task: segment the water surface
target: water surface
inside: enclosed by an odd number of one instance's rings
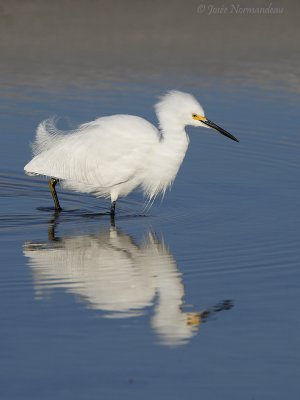
[[[142,9],[130,14],[123,7],[114,20],[112,8],[103,11],[101,29],[90,2],[84,18],[78,1],[71,10],[66,1],[62,9],[34,4],[28,9],[17,2],[5,3],[0,15],[4,40],[0,45],[5,62],[1,65],[0,126],[0,231],[1,261],[0,276],[1,318],[0,343],[0,397],[7,400],[28,399],[173,399],[295,399],[299,399],[299,260],[299,126],[298,61],[296,47],[295,13],[287,1],[283,19],[204,18],[194,13],[197,3],[190,1],[184,11],[178,1],[172,10],[166,6],[157,11],[158,3],[147,9],[154,25],[148,24]],[[59,127],[68,129],[102,115],[125,113],[140,115],[157,124],[153,106],[158,96],[171,88],[191,92],[201,101],[208,117],[239,138],[239,144],[207,130],[187,128],[191,145],[171,191],[145,213],[142,194],[134,193],[118,202],[116,224],[111,226],[108,201],[57,189],[63,210],[59,215],[54,210],[46,179],[24,176],[23,167],[31,158],[30,146],[37,124],[51,115],[61,116]],[[57,24],[54,36],[50,35],[54,20]],[[257,37],[261,38],[256,52],[251,53],[257,42]],[[140,23],[146,35],[139,35]],[[183,25],[182,31],[177,29],[178,20]],[[221,21],[225,30],[217,30]],[[58,41],[65,32],[65,42]],[[111,46],[104,40],[111,36]],[[240,29],[249,25],[257,29]],[[118,28],[113,36],[111,26]]]
[[[209,90],[193,91],[205,105],[209,117],[220,123],[240,139],[239,145],[219,135],[188,127],[191,141],[189,151],[171,192],[167,194],[163,202],[157,201],[149,212],[144,215],[142,195],[135,193],[119,203],[116,226],[111,226],[106,201],[58,190],[64,211],[57,215],[54,210],[45,179],[23,176],[22,167],[30,158],[29,142],[39,120],[51,114],[59,114],[69,118],[61,121],[62,125],[69,126],[102,114],[121,112],[137,113],[155,122],[152,107],[158,88],[153,86],[108,91],[110,101],[106,103],[107,93],[78,91],[72,100],[64,92],[52,97],[42,92],[29,93],[25,89],[19,99],[2,98],[1,146],[1,297],[2,311],[1,348],[1,390],[5,399],[31,398],[120,398],[152,398],[158,394],[163,398],[181,398],[188,390],[191,398],[199,398],[200,392],[206,399],[225,398],[232,399],[247,398],[280,399],[288,389],[290,399],[298,397],[299,349],[298,320],[299,291],[298,200],[298,99],[286,93],[272,92],[256,88],[242,89],[236,87],[220,89],[212,84]]]

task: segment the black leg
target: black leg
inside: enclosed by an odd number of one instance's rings
[[[116,201],[113,201],[111,204],[110,214],[113,218],[115,215]]]
[[[59,211],[63,209],[60,206],[59,202],[55,188],[56,184],[60,181],[58,179],[52,178],[51,178],[49,182],[49,187],[54,201],[55,207],[55,209]]]
[[[116,201],[114,201],[111,203],[110,216],[111,226],[114,227],[115,225],[115,213]]]

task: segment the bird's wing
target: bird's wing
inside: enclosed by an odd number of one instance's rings
[[[142,118],[126,115],[117,115],[110,117],[104,117],[87,124],[82,125],[75,131],[66,135],[54,135],[53,145],[51,142],[51,133],[47,141],[47,148],[38,154],[25,168],[26,172],[50,176],[69,181],[81,183],[92,188],[109,188],[133,178],[138,171],[142,169],[148,156],[153,148],[159,141],[159,132],[154,126]]]

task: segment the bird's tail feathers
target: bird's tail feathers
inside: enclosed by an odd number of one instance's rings
[[[36,139],[32,144],[32,148],[34,156],[35,156],[53,146],[61,136],[63,132],[57,129],[55,125],[58,119],[57,117],[53,116],[41,122],[38,126],[36,133]]]

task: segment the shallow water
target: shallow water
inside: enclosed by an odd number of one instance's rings
[[[60,123],[62,127],[69,127],[101,115],[123,112],[141,115],[156,123],[152,107],[156,95],[166,89],[161,82],[157,85],[121,85],[112,83],[107,90],[75,89],[51,93],[26,87],[9,87],[0,99],[2,145],[0,149],[1,242],[1,331],[0,391],[2,399],[94,399],[98,398],[163,399],[199,398],[212,399],[266,399],[299,398],[299,295],[300,261],[298,220],[299,188],[299,97],[288,92],[277,92],[255,86],[245,87],[209,84],[197,90],[181,84],[181,89],[194,93],[202,102],[210,118],[226,128],[240,139],[240,145],[208,131],[189,128],[190,147],[172,190],[145,214],[142,195],[135,193],[119,202],[116,226],[111,226],[106,201],[57,189],[64,209],[58,216],[54,211],[47,184],[44,179],[24,176],[22,168],[30,158],[29,142],[33,139],[35,127],[40,120],[54,114],[66,117]]]
[[[299,344],[299,211],[299,99],[298,1],[286,0],[283,5],[273,1],[273,7],[284,7],[281,15],[230,14],[208,15],[209,6],[233,6],[226,3],[191,0],[166,2],[105,1],[77,1],[43,2],[3,0],[0,5],[0,89],[0,245],[1,257],[0,280],[0,399],[8,400],[176,399],[238,400],[242,399],[299,400]],[[153,106],[157,96],[171,88],[192,92],[203,105],[208,117],[240,139],[238,144],[207,130],[188,128],[190,147],[171,192],[145,213],[142,194],[134,193],[118,202],[116,226],[110,224],[108,201],[57,189],[64,211],[55,214],[46,179],[24,176],[23,168],[31,156],[29,144],[40,121],[52,115],[62,116],[58,127],[69,129],[102,115],[125,113],[140,115],[157,124]],[[251,0],[251,7],[262,6],[261,0]],[[249,1],[240,0],[239,7],[250,7]]]

